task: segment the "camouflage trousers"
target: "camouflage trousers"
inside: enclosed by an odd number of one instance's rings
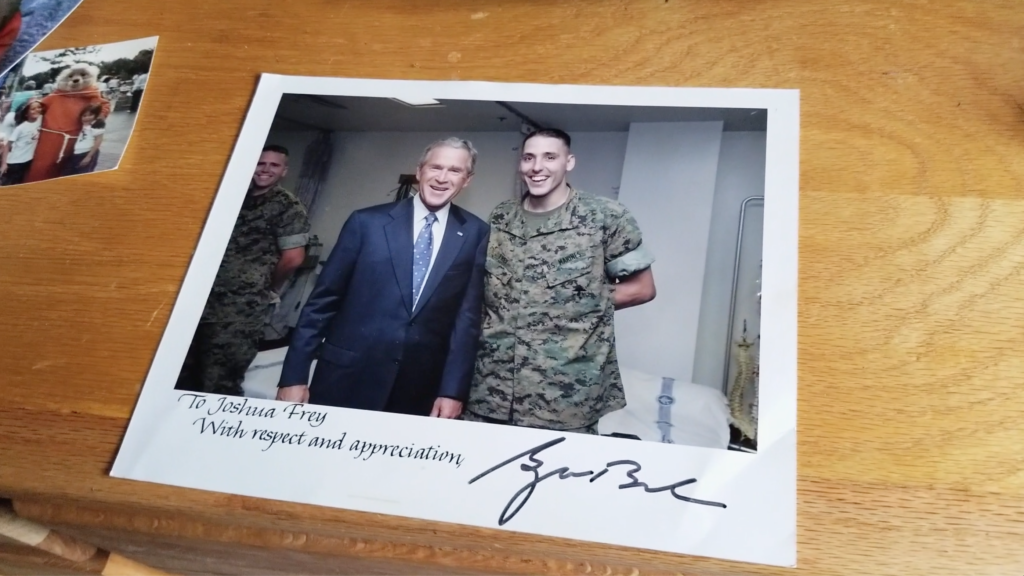
[[[199,322],[175,389],[236,396],[243,395],[242,385],[246,371],[258,353],[258,347],[263,335],[264,318],[231,322]]]
[[[467,421],[476,422],[505,425],[511,425],[513,424],[509,421],[482,416],[464,409],[459,419]],[[598,422],[579,428],[563,430],[551,430],[558,432],[580,433],[585,434],[598,435]]]

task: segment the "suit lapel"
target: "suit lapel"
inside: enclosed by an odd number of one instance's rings
[[[399,203],[390,213],[393,220],[384,226],[384,230],[395,273],[396,279],[407,311],[412,314],[412,268],[413,252],[412,223],[413,208],[411,198]]]
[[[455,205],[451,205],[445,231],[439,251],[422,289],[413,314],[415,316],[424,306],[457,256],[465,240],[463,229],[464,217]]]

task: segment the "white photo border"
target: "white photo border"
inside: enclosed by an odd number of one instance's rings
[[[678,553],[781,566],[796,565],[797,288],[799,181],[799,90],[637,87],[334,78],[263,74],[258,86],[110,475],[116,477],[214,491]],[[423,439],[464,453],[467,468],[436,469],[427,464],[392,460],[329,459],[290,447],[239,449],[238,441],[190,433],[196,416],[173,388],[218,270],[254,168],[284,94],[411,98],[426,95],[437,100],[475,100],[600,105],[767,109],[758,444],[757,454],[721,450],[325,407],[336,432],[406,443]],[[605,461],[626,459],[643,464],[642,480],[654,488],[685,478],[698,479],[679,491],[689,498],[727,503],[726,509],[674,501],[670,495],[623,489],[616,482],[629,482],[623,471],[610,483],[555,478],[538,485],[515,519],[500,527],[496,519],[510,497],[531,477],[513,468],[472,485],[467,480],[507,458],[564,435],[571,437],[546,453],[544,472],[564,465],[573,470],[599,469]],[[254,405],[279,407],[283,403],[253,400]]]

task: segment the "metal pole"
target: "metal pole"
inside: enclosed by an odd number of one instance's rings
[[[727,331],[727,345],[725,357],[722,391],[728,397],[729,379],[733,341],[733,329],[735,322],[734,318],[738,285],[740,260],[746,208],[751,201],[763,201],[765,196],[752,196],[742,200],[740,213],[733,272],[729,313],[729,321]]]

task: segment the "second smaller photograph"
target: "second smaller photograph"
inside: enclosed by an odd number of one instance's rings
[[[9,186],[117,169],[132,133],[147,83],[158,38],[151,37],[113,43],[33,52],[0,79],[0,186]]]

